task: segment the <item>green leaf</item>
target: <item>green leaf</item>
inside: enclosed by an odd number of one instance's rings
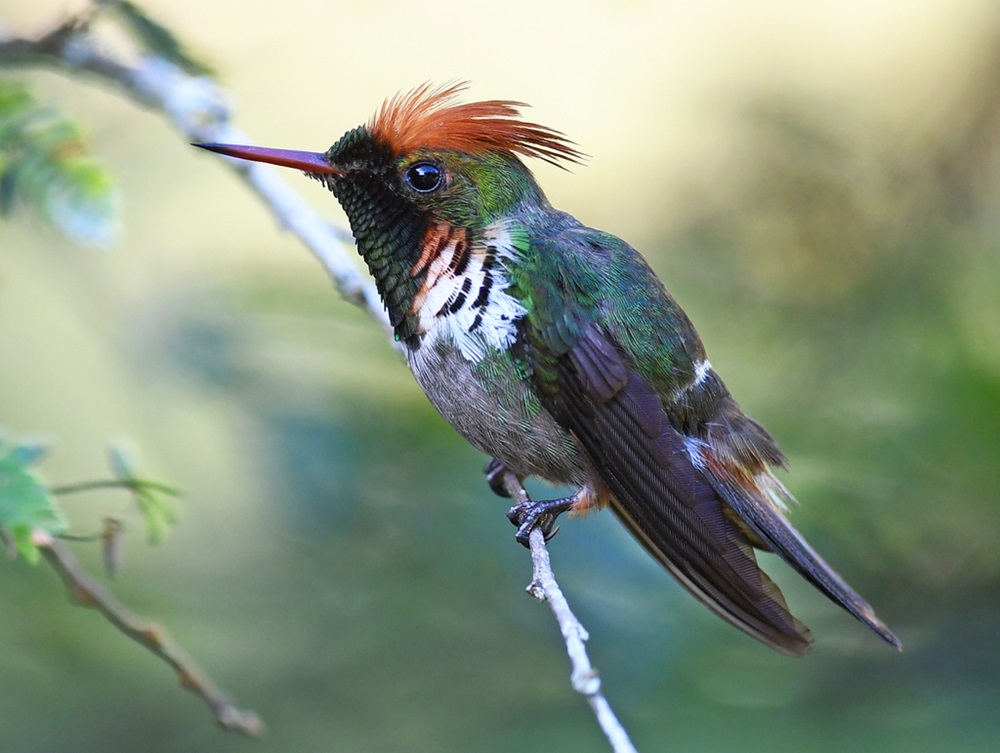
[[[36,464],[48,453],[49,449],[48,445],[38,441],[28,444],[21,444],[14,447],[9,454],[11,460],[25,467]]]
[[[176,518],[172,497],[176,497],[179,493],[171,487],[151,480],[141,478],[137,470],[138,462],[135,450],[122,441],[108,446],[109,465],[116,477],[134,493],[136,502],[145,521],[148,539],[151,544],[157,544],[163,539]]]
[[[136,499],[146,523],[148,540],[152,544],[156,544],[162,541],[170,527],[176,522],[176,516],[172,500],[164,494],[159,493],[147,486],[140,486],[137,490]]]
[[[45,448],[38,444],[16,445],[6,450],[0,442],[0,525],[11,532],[17,552],[32,564],[38,561],[39,553],[32,537],[35,532],[46,532],[56,536],[66,529],[66,522],[49,491],[30,467],[43,456]]]
[[[174,34],[160,23],[154,20],[143,10],[128,0],[122,0],[109,6],[120,15],[127,28],[139,43],[149,51],[168,60],[192,75],[212,75],[213,71],[207,64],[193,57]]]
[[[10,216],[19,205],[29,206],[71,240],[84,246],[109,246],[117,237],[120,199],[110,174],[89,155],[84,139],[77,126],[63,117],[54,108],[37,103],[24,88],[10,81],[0,79],[0,215]]]
[[[121,442],[112,444],[108,446],[108,455],[110,467],[116,478],[126,481],[130,481],[136,478],[136,472],[135,468],[136,464],[135,452],[133,448],[125,443]]]

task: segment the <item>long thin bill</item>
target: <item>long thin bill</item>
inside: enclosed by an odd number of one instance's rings
[[[252,161],[267,163],[296,169],[306,172],[318,174],[342,174],[342,171],[330,165],[324,158],[322,153],[251,146],[214,143],[193,143],[194,146],[231,157]]]

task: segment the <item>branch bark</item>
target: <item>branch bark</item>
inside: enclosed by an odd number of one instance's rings
[[[65,544],[57,540],[49,539],[37,541],[42,555],[64,582],[73,601],[80,605],[96,609],[118,630],[141,645],[177,671],[181,685],[199,696],[211,710],[218,724],[226,730],[258,737],[264,730],[264,724],[255,712],[236,707],[213,680],[160,624],[135,614],[92,577]]]
[[[126,63],[99,49],[94,39],[86,31],[66,24],[39,39],[0,39],[0,63],[51,67],[74,75],[85,74],[124,93],[135,102],[165,115],[188,141],[253,143],[230,123],[229,96],[210,78],[190,75],[159,57],[145,57]],[[367,311],[392,336],[387,314],[372,283],[358,271],[351,253],[353,239],[348,232],[329,223],[303,202],[272,167],[220,156],[257,195],[279,224],[299,238],[327,271],[341,296]],[[534,575],[527,591],[535,598],[548,603],[560,628],[572,665],[572,688],[586,698],[615,753],[635,753],[635,749],[601,690],[601,681],[586,652],[587,631],[572,612],[553,572],[542,532],[536,528],[529,539]],[[118,628],[176,667],[187,687],[190,674],[175,662],[177,654],[165,655],[160,647],[148,643],[141,630],[123,619],[120,610],[108,607],[100,591],[89,590],[98,607]],[[517,477],[508,473],[503,481],[512,497],[521,502],[528,498]],[[61,547],[42,549],[61,574],[68,572]],[[212,692],[202,696],[210,706],[224,698],[210,682],[200,686]],[[231,713],[246,714],[229,706],[214,707],[221,724]]]
[[[589,633],[572,611],[554,575],[542,530],[537,527],[531,532],[529,540],[533,571],[532,579],[526,590],[536,600],[548,603],[560,628],[572,666],[571,683],[574,690],[586,698],[614,753],[637,753],[625,729],[616,716],[601,689],[601,678],[591,662],[586,649]],[[517,505],[528,501],[528,495],[514,473],[507,471],[504,476],[504,486]]]
[[[111,87],[136,103],[164,115],[188,141],[250,143],[247,135],[230,124],[230,96],[209,77],[191,75],[161,57],[145,56],[126,63],[101,48],[94,36],[74,22],[68,22],[37,38],[0,38],[0,65],[50,68],[74,76],[84,76]],[[350,232],[330,223],[308,206],[270,166],[218,156],[226,162],[269,210],[278,224],[298,237],[328,273],[341,296],[366,310],[390,334],[388,317],[373,283],[359,271],[350,252],[354,246]]]

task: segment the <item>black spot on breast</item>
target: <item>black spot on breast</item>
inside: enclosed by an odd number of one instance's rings
[[[463,283],[462,287],[448,308],[449,313],[455,313],[462,307],[471,289],[472,283],[471,278],[466,278]]]
[[[459,239],[456,244],[455,255],[452,264],[452,269],[454,276],[459,276],[463,275],[468,265],[471,256],[470,245],[463,239]]]
[[[497,250],[495,246],[491,245],[487,247],[487,253],[482,263],[482,271],[487,272],[495,266]]]
[[[488,302],[489,294],[493,281],[492,275],[487,271],[484,277],[483,282],[476,298],[472,305],[472,308],[482,308]]]

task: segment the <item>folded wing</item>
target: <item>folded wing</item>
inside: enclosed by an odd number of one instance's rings
[[[749,537],[734,520],[718,491],[693,463],[687,440],[667,419],[660,396],[623,360],[614,341],[595,324],[586,329],[575,345],[558,362],[558,388],[549,399],[551,412],[580,440],[614,497],[613,510],[642,544],[682,585],[719,616],[774,648],[793,656],[806,652],[812,640],[808,629],[791,614],[778,588],[758,566]]]

